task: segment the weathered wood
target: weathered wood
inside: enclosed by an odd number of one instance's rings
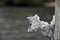
[[[55,35],[55,40],[60,40],[60,0],[57,0],[56,3],[55,9],[57,10],[55,10],[56,20],[55,18],[56,22],[55,27],[55,32],[54,37]]]
[[[58,16],[57,14],[58,20],[58,24],[57,22],[58,28],[57,26],[58,32],[58,40],[60,40],[60,6],[58,6]]]

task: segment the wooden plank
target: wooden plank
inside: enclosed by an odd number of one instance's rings
[[[60,40],[60,6],[58,6],[58,24],[57,22],[58,26],[58,40]]]
[[[55,3],[55,31],[54,36],[54,40],[58,40],[58,29],[57,31],[58,27],[58,23],[57,25],[58,21],[58,12],[57,1]]]

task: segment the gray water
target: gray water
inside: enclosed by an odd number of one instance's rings
[[[44,36],[39,32],[35,32],[29,33],[27,31],[28,25],[29,27],[28,20],[26,18],[27,16],[37,14],[41,17],[41,21],[42,20],[49,22],[51,21],[54,14],[54,8],[42,8],[44,7],[40,8],[38,8],[34,7],[36,8],[30,7],[24,7],[26,8],[22,7],[1,7],[0,10],[0,40],[50,40],[46,37]]]

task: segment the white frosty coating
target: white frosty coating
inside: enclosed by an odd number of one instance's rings
[[[47,22],[41,21],[38,15],[37,14],[34,16],[30,16],[26,18],[30,21],[31,26],[32,27],[28,28],[28,33],[31,29],[31,31],[35,30],[36,32],[36,29],[40,27],[42,29],[45,27],[49,26],[49,24]]]
[[[26,18],[30,21],[31,26],[28,28],[28,32],[32,32],[35,31],[35,32],[40,28],[41,33],[46,36],[49,36],[51,39],[52,40],[54,39],[50,36],[53,36],[53,32],[51,31],[54,26],[52,25],[55,25],[55,14],[53,17],[52,21],[50,23],[52,24],[50,24],[47,22],[41,21],[38,15],[36,13],[34,16],[30,16]],[[51,28],[51,29],[50,30],[50,28]]]
[[[36,21],[39,21],[39,17],[40,16],[36,15],[32,17],[30,17],[30,16],[26,18],[31,22],[29,23],[33,25],[30,26],[32,27],[28,29],[28,32],[33,30],[34,30],[36,30],[34,29],[39,27],[39,23]],[[32,29],[32,30],[31,30],[31,29]]]
[[[53,18],[51,22],[49,23],[51,23],[50,25],[52,28],[54,24],[55,26],[55,15],[53,15]]]

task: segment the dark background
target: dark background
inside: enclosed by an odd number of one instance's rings
[[[0,0],[0,6],[38,6],[43,7],[46,2],[55,2],[55,0]]]
[[[35,32],[29,33],[27,32],[28,24],[28,20],[26,18],[27,16],[37,14],[41,17],[41,20],[43,20],[47,22],[50,22],[51,21],[53,16],[55,12],[53,11],[55,10],[53,6],[53,8],[47,7],[0,7],[0,40],[50,40],[48,38],[44,36],[39,32]]]

